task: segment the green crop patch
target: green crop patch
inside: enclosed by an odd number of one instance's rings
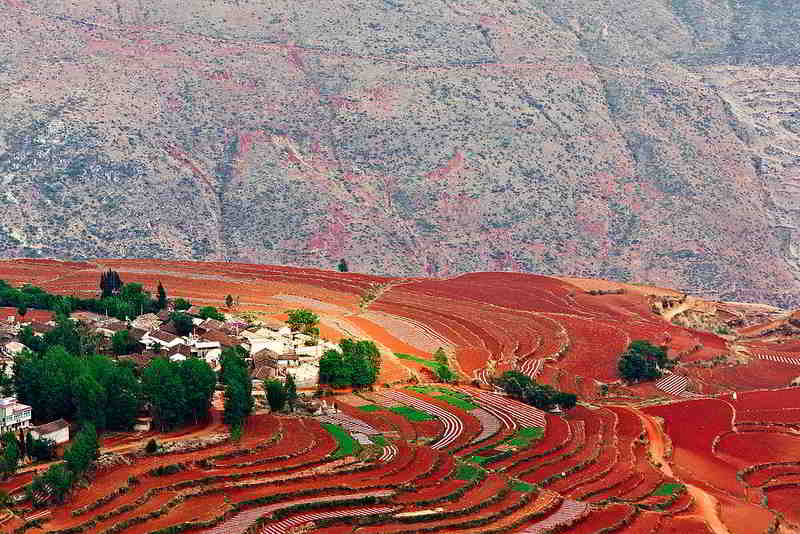
[[[381,446],[385,446],[384,447],[388,445],[388,441],[384,436],[380,435],[372,435],[374,436],[370,436],[371,441],[377,445]]]
[[[674,494],[683,488],[683,484],[669,483],[664,483],[656,489],[653,495],[656,496],[670,496]]]
[[[452,395],[446,394],[433,396],[437,399],[441,400],[459,408],[465,411],[470,411],[476,409],[477,405],[467,400]]]
[[[359,444],[355,441],[347,431],[337,425],[328,423],[323,423],[322,426],[334,437],[337,442],[338,446],[337,450],[333,454],[333,458],[337,459],[356,454],[361,448]]]
[[[390,411],[403,416],[410,420],[410,421],[419,422],[435,420],[434,417],[420,410],[411,407],[405,406],[397,406],[390,408]]]
[[[469,394],[442,386],[408,386],[406,389],[433,396],[434,394],[439,393],[459,398],[466,401],[470,401],[473,399]]]
[[[517,431],[517,433],[511,438],[506,441],[506,444],[521,448],[529,447],[534,442],[540,439],[544,434],[544,429],[537,427],[526,427]]]
[[[442,365],[434,361],[407,354],[397,353],[394,355],[401,359],[409,360],[410,361],[414,361],[431,369],[436,372]]]
[[[382,407],[377,405],[372,404],[368,404],[366,405],[362,405],[357,408],[365,412],[374,412],[378,411],[382,409]]]
[[[466,458],[466,461],[471,463],[475,463],[481,465],[482,465],[489,460],[489,457],[482,456],[478,455],[473,455]]]
[[[469,481],[474,480],[481,478],[484,472],[482,469],[474,465],[466,464],[460,464],[456,470],[455,478],[461,480],[465,480]]]
[[[531,484],[521,481],[513,481],[511,487],[512,491],[529,492],[534,491],[535,486]]]

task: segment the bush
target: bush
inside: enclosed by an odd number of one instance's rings
[[[158,446],[157,442],[153,439],[151,438],[146,445],[145,450],[146,454],[153,454],[158,451]]]

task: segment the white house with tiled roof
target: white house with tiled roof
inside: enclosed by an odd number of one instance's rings
[[[15,397],[5,397],[0,400],[0,433],[10,431],[14,431],[29,427],[32,415],[32,410],[30,406],[19,403]]]

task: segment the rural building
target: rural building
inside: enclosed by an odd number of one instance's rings
[[[49,439],[58,444],[64,443],[69,441],[69,424],[63,419],[58,419],[58,420],[42,425],[31,427],[30,432],[33,437],[37,439]]]
[[[0,433],[8,431],[15,431],[19,429],[29,428],[32,415],[32,410],[30,406],[18,402],[14,396],[0,399]]]
[[[171,333],[159,329],[148,333],[141,338],[141,342],[149,347],[152,345],[158,345],[164,348],[171,348],[183,343],[184,342],[183,338],[177,336]]]
[[[161,324],[163,322],[158,315],[151,313],[147,313],[136,318],[131,323],[133,327],[147,331],[158,328]]]
[[[100,325],[95,328],[94,332],[102,335],[108,338],[112,337],[117,332],[128,329],[127,324],[121,321],[113,320]]]

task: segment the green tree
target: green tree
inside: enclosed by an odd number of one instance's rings
[[[84,474],[91,466],[94,461],[99,457],[99,444],[97,434],[94,425],[90,424],[86,424],[77,435],[73,441],[72,445],[67,448],[64,453],[64,459],[67,467],[77,478]]]
[[[2,457],[0,457],[0,470],[5,478],[7,478],[15,473],[19,464],[21,457],[20,447],[15,436],[12,432],[5,432],[0,438],[3,448]]]
[[[659,379],[662,375],[662,370],[673,368],[676,362],[669,359],[665,348],[656,346],[646,341],[640,340],[634,340],[629,346],[626,351],[622,354],[618,363],[618,370],[622,378],[630,382],[637,382]]]
[[[74,482],[74,475],[69,471],[64,463],[59,463],[50,466],[46,472],[34,478],[32,482],[28,487],[26,491],[30,500],[33,500],[32,495],[40,493],[45,493],[49,492],[51,499],[57,503],[63,503]],[[38,506],[45,504],[34,501],[34,504]]]
[[[160,280],[157,287],[157,306],[159,310],[165,309],[167,305],[167,294]]]
[[[287,310],[288,318],[286,322],[293,331],[298,331],[307,334],[313,335],[315,330],[318,333],[317,327],[319,323],[319,317],[311,311],[306,309]]]
[[[72,392],[76,406],[76,414],[79,422],[83,425],[87,423],[92,423],[95,428],[102,430],[106,427],[106,419],[107,397],[105,388],[92,376],[87,372],[75,379],[72,388]]]
[[[185,299],[179,297],[175,299],[174,304],[174,309],[179,311],[188,309],[191,307],[191,303],[189,300]]]
[[[252,392],[252,383],[248,367],[243,357],[243,351],[232,348],[226,348],[222,353],[220,360],[221,365],[220,378],[225,387],[224,421],[232,427],[241,428],[248,415],[252,412],[253,405]]]
[[[180,363],[180,372],[186,396],[186,405],[189,418],[195,423],[207,417],[216,385],[216,375],[209,365],[203,360],[191,358]]]
[[[298,397],[295,380],[291,373],[287,373],[286,379],[285,381],[286,399],[291,411],[293,412],[295,407],[296,402]]]
[[[228,294],[225,299],[225,303],[227,308],[230,309],[233,307],[234,303],[234,299],[232,295]]]
[[[130,431],[134,426],[141,401],[141,386],[131,367],[117,364],[113,368],[104,385],[107,393],[106,418],[107,429]]]
[[[112,351],[117,355],[129,354],[135,351],[138,347],[138,343],[130,334],[130,330],[121,330],[114,333],[111,340],[112,342]]]
[[[349,270],[348,264],[344,258],[341,258],[337,266],[338,271],[341,272],[348,272]]]
[[[435,373],[439,381],[446,383],[449,383],[455,381],[456,377],[448,365],[438,365],[435,370]]]
[[[447,355],[442,347],[439,347],[434,353],[434,360],[438,363],[442,365],[448,365],[448,359]]]
[[[174,312],[169,316],[176,330],[180,336],[185,336],[189,335],[192,331],[194,327],[192,317],[187,314],[179,312]]]
[[[17,312],[20,316],[22,319],[25,316],[28,310],[28,306],[27,305],[23,303],[22,305],[21,303],[17,309]]]
[[[144,398],[150,403],[153,420],[155,427],[161,430],[167,430],[175,427],[184,422],[187,413],[186,402],[186,393],[176,364],[160,357],[152,359],[142,374],[142,390]]]
[[[103,299],[104,298],[117,294],[123,285],[122,281],[117,272],[109,269],[109,270],[101,274],[100,285]]]
[[[575,407],[577,403],[577,395],[570,393],[563,392],[559,392],[554,399],[556,404],[564,410],[569,410]]]
[[[225,321],[224,315],[220,312],[213,306],[205,306],[200,309],[198,316],[204,319],[214,319],[220,321]]]
[[[27,444],[26,447],[28,456],[38,461],[46,461],[55,458],[55,449],[56,445],[54,441],[47,438],[40,439],[38,438],[34,438],[31,433],[28,433],[26,437]]]
[[[278,412],[284,408],[287,400],[287,393],[283,384],[280,381],[272,379],[265,382],[267,398],[271,411]]]

